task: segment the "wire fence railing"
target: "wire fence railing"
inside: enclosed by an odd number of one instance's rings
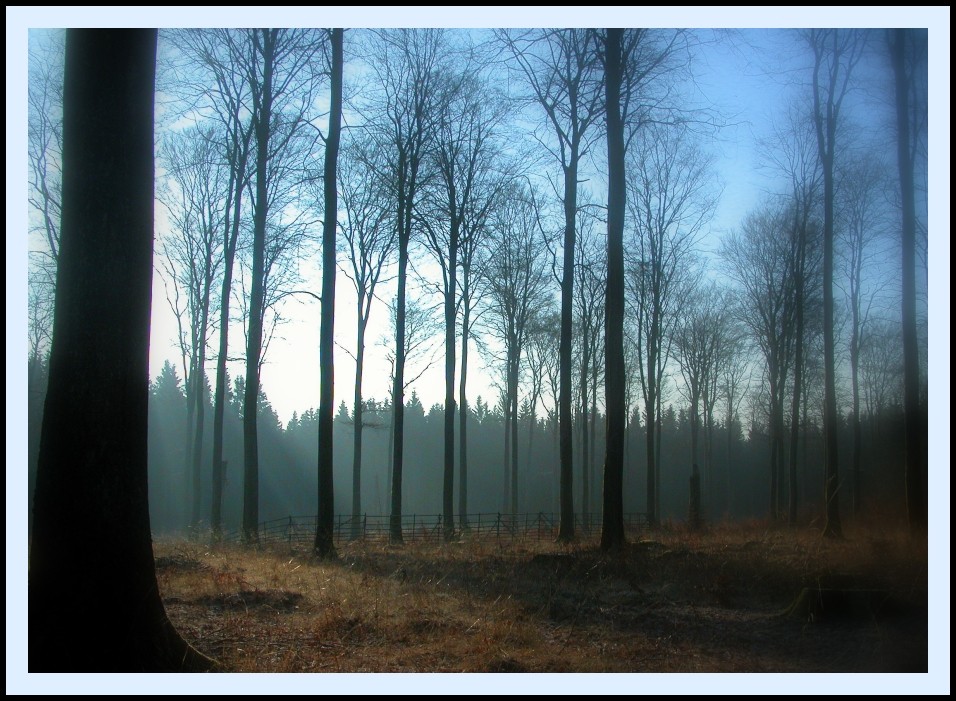
[[[555,540],[560,523],[559,515],[545,512],[514,514],[495,512],[483,512],[456,518],[454,529],[456,536],[487,540]],[[390,538],[391,516],[364,514],[358,517],[338,513],[333,519],[333,539],[336,544],[359,540],[387,542]],[[317,516],[291,516],[260,522],[258,529],[259,543],[311,544],[315,537]],[[444,536],[443,515],[410,514],[401,516],[402,541],[423,542],[441,542]],[[603,517],[597,513],[576,513],[575,518],[575,534],[585,536],[600,535]],[[624,515],[625,532],[632,536],[648,529],[648,522],[645,513],[629,513]],[[239,530],[223,533],[225,540],[242,540],[242,534]]]

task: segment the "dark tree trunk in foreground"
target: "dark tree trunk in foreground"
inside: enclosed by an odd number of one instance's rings
[[[332,61],[331,84],[331,101],[324,169],[323,280],[322,287],[320,341],[320,390],[318,452],[318,512],[314,551],[320,557],[334,557],[333,531],[334,525],[333,469],[334,377],[333,362],[337,208],[337,188],[336,169],[341,129],[343,66],[343,29],[332,29],[331,34]]]
[[[919,403],[919,370],[916,309],[916,225],[914,171],[912,156],[909,116],[911,95],[914,87],[906,69],[906,54],[913,51],[915,30],[897,29],[892,31],[889,41],[895,79],[898,134],[898,163],[900,178],[902,214],[902,311],[904,366],[904,423],[906,460],[905,475],[907,511],[911,531],[919,534],[927,527],[927,497],[925,475],[925,461],[922,451],[925,434],[921,425]]]
[[[624,544],[623,493],[624,445],[626,422],[624,348],[623,334],[624,314],[624,272],[623,239],[625,205],[624,132],[620,109],[621,64],[621,36],[623,31],[619,29],[607,29],[605,70],[609,183],[608,188],[608,259],[607,296],[605,318],[606,352],[605,388],[607,423],[603,494],[603,517],[601,546],[604,550]]]
[[[158,592],[151,542],[147,492],[147,431],[148,361],[153,232],[153,110],[156,30],[71,30],[67,33],[64,94],[63,220],[49,384],[44,413],[34,506],[34,528],[30,554],[28,634],[29,672],[151,672],[207,669],[214,664],[187,645],[169,622]]]

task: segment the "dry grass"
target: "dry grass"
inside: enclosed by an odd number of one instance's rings
[[[284,547],[249,549],[234,545],[210,547],[188,542],[158,542],[155,546],[159,584],[171,621],[196,648],[220,661],[226,672],[693,672],[697,671],[836,672],[919,671],[927,670],[927,551],[899,533],[852,534],[839,541],[823,540],[817,532],[780,530],[749,523],[745,526],[716,526],[699,535],[672,528],[607,555],[590,542],[567,547],[551,543],[506,544],[462,541],[447,545],[344,544],[336,562],[315,561],[308,552]],[[878,591],[878,605],[817,614],[812,623],[805,614],[786,615],[786,610],[804,588]]]

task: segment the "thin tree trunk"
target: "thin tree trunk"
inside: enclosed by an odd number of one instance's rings
[[[343,28],[331,29],[331,46],[332,50],[330,112],[324,164],[324,197],[323,262],[320,339],[320,392],[318,438],[318,511],[314,550],[317,556],[325,558],[336,556],[333,539],[334,521],[333,466],[334,389],[334,340],[337,204],[337,182],[336,171],[341,129],[343,66]]]
[[[264,263],[268,192],[268,168],[271,119],[273,65],[276,35],[273,30],[254,30],[262,32],[262,87],[256,117],[256,195],[253,228],[253,254],[249,317],[249,332],[247,348],[243,419],[244,477],[242,530],[245,543],[258,542],[258,445],[257,422],[263,315],[264,311]]]
[[[454,538],[454,471],[455,375],[456,353],[455,335],[456,325],[456,310],[458,253],[460,230],[460,222],[453,209],[452,213],[449,245],[448,278],[445,294],[445,394],[444,435],[443,504],[443,541],[448,542]]]
[[[216,384],[213,426],[213,446],[211,524],[214,541],[220,540],[222,533],[222,507],[224,483],[223,441],[226,383],[226,365],[228,353],[228,332],[231,290],[236,247],[240,226],[241,201],[244,184],[249,142],[252,131],[246,131],[243,143],[239,146],[237,133],[233,132],[233,143],[238,152],[234,151],[231,160],[233,172],[230,176],[230,190],[233,194],[233,212],[231,222],[226,219],[226,235],[219,329],[219,354],[217,360]]]
[[[506,389],[504,400],[504,415],[503,419],[504,437],[503,470],[502,476],[503,480],[502,509],[503,512],[508,512],[511,507],[511,497],[510,492],[511,480],[510,476],[511,472],[511,468],[510,464],[511,454],[510,444],[511,438],[511,422],[513,419],[511,409],[510,392]],[[506,384],[510,384],[510,380],[506,380]]]
[[[581,462],[582,492],[582,516],[585,532],[589,531],[590,520],[589,515],[590,502],[589,479],[589,438],[588,431],[589,427],[588,418],[588,371],[587,350],[585,350],[581,371]]]
[[[518,450],[519,422],[518,399],[518,360],[520,356],[520,349],[515,351],[515,356],[510,372],[509,391],[512,410],[511,437],[510,436],[511,456],[510,460],[511,470],[511,513],[515,514],[519,513],[518,500]]]
[[[405,346],[406,285],[409,237],[407,228],[403,227],[399,237],[399,262],[396,319],[396,345],[395,368],[393,387],[392,470],[390,528],[390,543],[397,544],[403,542],[402,529],[402,480],[404,433],[404,382]]]
[[[558,541],[568,542],[574,539],[573,484],[573,447],[572,400],[572,340],[574,263],[577,172],[576,158],[573,154],[571,162],[565,170],[564,197],[565,224],[561,297],[561,326],[559,367],[560,381],[559,416],[560,444],[560,521]]]
[[[363,301],[360,296],[358,304],[357,335],[355,381],[353,404],[353,471],[352,494],[352,524],[350,538],[354,540],[360,536],[361,490],[363,416],[362,382],[363,378],[365,346],[365,335],[367,319],[363,318]]]
[[[825,491],[825,506],[826,520],[823,533],[827,537],[840,537],[842,533],[839,509],[838,432],[839,424],[836,403],[833,276],[834,249],[834,157],[838,106],[834,104],[834,95],[836,88],[836,69],[828,71],[827,99],[825,107],[819,103],[819,70],[821,66],[820,54],[827,49],[821,45],[813,75],[815,125],[824,185],[823,284],[824,393]],[[832,34],[833,41],[832,60],[838,63],[837,36],[835,30]]]
[[[463,295],[462,299],[463,311],[461,357],[461,373],[459,391],[459,399],[460,403],[459,416],[459,521],[460,529],[464,530],[468,528],[467,507],[467,421],[468,408],[466,389],[466,385],[468,362],[468,341],[470,318],[470,282],[468,270],[466,266],[463,270]]]
[[[796,310],[794,377],[791,410],[791,421],[789,467],[789,497],[788,522],[791,527],[795,527],[797,522],[798,502],[797,467],[798,454],[800,390],[802,380],[804,336],[804,308],[805,282],[804,278],[806,222],[802,223],[798,234],[800,241],[798,245]]]

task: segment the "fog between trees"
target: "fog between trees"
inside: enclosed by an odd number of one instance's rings
[[[701,469],[703,519],[783,517],[795,523],[824,518],[824,506],[921,519],[919,500],[905,503],[900,493],[925,493],[927,155],[925,33],[886,34],[883,30],[720,34],[699,31],[625,30],[619,101],[624,156],[623,289],[624,416],[622,492],[624,512],[645,512],[651,522],[687,518],[691,466]],[[347,30],[344,34],[343,136],[338,162],[337,296],[356,299],[358,330],[393,307],[390,392],[362,393],[361,358],[377,337],[337,335],[336,364],[356,361],[355,392],[344,393],[332,426],[334,514],[443,514],[448,528],[478,512],[587,513],[599,528],[608,412],[605,371],[608,199],[607,36],[595,31]],[[300,304],[325,294],[308,270],[320,261],[332,50],[329,33],[318,30],[163,30],[158,65],[157,198],[168,213],[155,246],[155,266],[177,324],[177,356],[151,381],[149,437],[151,526],[158,533],[211,524],[233,532],[273,518],[316,513],[319,399],[304,395],[293,419],[281,424],[258,377]],[[54,35],[37,37],[30,57],[30,465],[33,470],[45,384],[59,228],[58,45]],[[760,115],[735,114],[704,100],[695,79],[701,60],[730,50],[752,52],[752,61],[789,75],[785,101]],[[759,205],[735,222],[714,224],[721,198],[720,143],[744,121],[768,136],[761,142]],[[428,366],[444,367],[444,403],[423,407],[415,390]],[[500,394],[479,397],[468,386],[477,354]],[[884,146],[904,137],[899,158]],[[899,260],[904,229],[911,252]],[[298,348],[303,365],[318,354]],[[787,57],[776,65],[767,48]]]

